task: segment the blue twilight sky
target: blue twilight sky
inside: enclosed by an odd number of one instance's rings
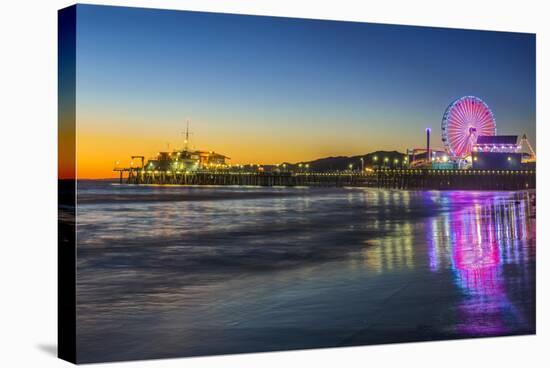
[[[226,153],[236,162],[250,161],[253,152],[265,162],[306,160],[325,155],[352,155],[379,149],[403,149],[424,144],[424,127],[431,127],[439,147],[441,118],[445,109],[455,98],[472,94],[483,99],[493,109],[499,134],[528,134],[531,144],[535,143],[535,36],[531,34],[459,30],[374,24],[113,7],[79,5],[77,11],[77,113],[83,137],[87,134],[96,138],[111,135],[142,140],[143,153],[181,144],[185,118],[190,120],[194,146]],[[124,147],[135,150],[138,146]]]

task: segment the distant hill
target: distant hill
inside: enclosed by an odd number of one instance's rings
[[[301,163],[303,168],[307,163],[309,166],[309,171],[321,172],[325,171],[348,170],[350,164],[353,165],[353,169],[361,168],[361,158],[363,158],[365,168],[376,166],[384,166],[384,164],[389,167],[401,166],[406,154],[395,151],[376,151],[367,154],[349,157],[345,156],[330,157],[322,158],[310,161],[305,161],[294,163],[286,163],[287,166],[292,169],[297,169]],[[386,163],[383,161],[387,158]],[[398,163],[394,162],[398,159]]]

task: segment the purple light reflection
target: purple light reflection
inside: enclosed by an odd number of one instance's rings
[[[470,198],[474,205],[454,213],[452,217],[448,215],[439,217],[430,223],[430,236],[428,240],[430,271],[437,272],[447,256],[455,277],[455,282],[463,292],[463,298],[457,309],[456,332],[467,335],[488,336],[510,333],[509,323],[514,325],[525,323],[523,316],[508,298],[502,266],[507,262],[520,263],[518,254],[522,254],[522,250],[518,248],[518,240],[529,236],[530,232],[526,220],[529,215],[528,200],[519,201],[516,197],[495,201],[485,202],[483,196]],[[463,194],[453,193],[450,200],[454,202],[464,201]],[[442,229],[445,235],[441,237]]]

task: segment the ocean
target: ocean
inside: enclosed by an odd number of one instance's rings
[[[79,362],[158,358],[315,348],[535,333],[535,228],[535,192],[412,191],[365,188],[134,186],[105,181],[79,181],[77,200],[77,346]]]

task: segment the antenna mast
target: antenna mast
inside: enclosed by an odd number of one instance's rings
[[[186,152],[188,151],[189,135],[193,133],[190,133],[189,130],[189,119],[188,119],[186,124],[185,139],[184,143],[185,143],[184,149]]]

